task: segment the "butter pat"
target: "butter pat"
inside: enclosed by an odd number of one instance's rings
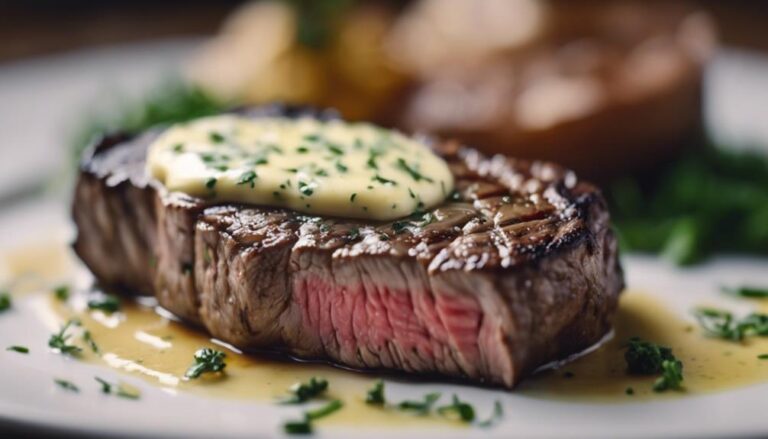
[[[312,214],[378,220],[396,219],[440,204],[453,191],[454,179],[446,163],[425,145],[400,133],[365,123],[350,123],[338,120],[322,121],[311,118],[247,118],[235,115],[220,115],[175,125],[166,130],[148,149],[147,171],[169,190],[182,192],[216,202],[237,202],[255,205],[282,207]]]

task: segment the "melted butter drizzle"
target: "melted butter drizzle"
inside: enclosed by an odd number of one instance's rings
[[[750,338],[738,343],[707,337],[694,322],[684,321],[668,310],[658,301],[651,296],[640,292],[626,292],[621,299],[616,321],[614,337],[593,352],[555,370],[545,371],[523,382],[519,388],[522,394],[543,398],[587,399],[607,402],[676,397],[721,391],[768,381],[768,361],[757,359],[758,355],[768,353],[768,339],[757,337]],[[628,339],[634,336],[672,348],[675,355],[684,365],[684,391],[653,392],[652,387],[656,376],[627,376],[624,355],[624,347]],[[627,388],[632,388],[634,395],[626,395]]]

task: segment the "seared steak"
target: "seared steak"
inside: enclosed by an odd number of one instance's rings
[[[598,341],[609,329],[623,282],[616,246],[604,200],[597,189],[554,164],[486,156],[452,142],[434,143],[434,149],[447,160],[456,178],[457,192],[441,206],[399,221],[377,222],[311,216],[277,208],[228,204],[207,206],[206,201],[167,191],[144,174],[145,151],[156,134],[150,133],[132,138],[117,136],[104,138],[85,156],[75,194],[73,211],[79,234],[73,247],[103,285],[144,294],[154,294],[161,305],[187,321],[202,324],[213,336],[245,349],[278,349],[303,358],[327,359],[354,368],[385,368],[417,373],[436,373],[510,387],[539,365],[579,351]]]

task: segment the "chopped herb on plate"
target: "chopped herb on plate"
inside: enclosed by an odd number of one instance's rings
[[[208,348],[203,348],[195,352],[194,357],[194,363],[187,371],[185,375],[187,378],[194,379],[198,378],[205,373],[217,373],[221,372],[225,369],[226,365],[224,360],[226,356],[224,352]]]

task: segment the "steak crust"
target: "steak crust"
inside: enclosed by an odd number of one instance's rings
[[[447,161],[456,179],[456,193],[442,205],[401,221],[379,222],[313,216],[277,208],[226,203],[216,205],[178,193],[170,193],[144,173],[145,152],[158,131],[136,136],[106,136],[85,154],[74,196],[73,215],[78,231],[74,249],[103,286],[156,296],[161,305],[184,320],[201,325],[214,336],[243,349],[277,349],[302,358],[330,360],[348,367],[439,374],[509,387],[542,364],[571,355],[599,341],[609,330],[624,280],[605,202],[598,189],[555,164],[495,156],[490,158],[454,142],[432,142],[433,149]],[[240,111],[250,117],[304,114],[299,110],[273,107]],[[327,113],[309,113],[316,117],[329,117]]]

